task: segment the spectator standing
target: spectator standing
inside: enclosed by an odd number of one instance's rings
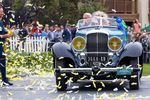
[[[148,38],[148,34],[145,29],[144,31],[143,29],[143,33],[142,31],[140,37],[139,35],[139,40],[143,39],[144,38]]]
[[[45,24],[44,30],[42,32],[41,36],[47,38],[49,31],[50,33],[49,25],[47,24]]]
[[[6,56],[4,54],[3,45],[5,42],[6,38],[9,38],[10,37],[8,33],[4,27],[3,24],[3,22],[1,21],[4,15],[3,7],[0,5],[0,69],[2,77],[3,85],[12,85],[14,84],[10,83],[6,77]]]
[[[54,37],[54,41],[56,42],[60,42],[62,39],[62,31],[60,27],[59,26],[55,26]]]
[[[24,50],[24,46],[26,39],[27,35],[28,37],[28,32],[26,28],[27,27],[23,25],[22,27],[21,25],[19,32],[18,33],[19,39],[19,43],[17,45],[17,49],[16,47],[17,51],[20,44],[21,42],[23,44],[23,48]]]
[[[35,19],[32,23],[32,27],[31,31],[30,36],[34,36],[34,34],[38,32],[38,25],[36,20]]]
[[[71,27],[70,25],[67,25],[62,34],[63,41],[65,42],[69,42],[69,44],[72,40],[72,36]]]
[[[19,32],[19,28],[16,27],[16,25],[14,25],[11,27],[13,34],[14,35],[12,36],[17,37]]]
[[[141,24],[138,19],[135,19],[135,20],[133,24],[133,39],[137,40],[141,33],[140,32]]]
[[[72,39],[75,37],[76,33],[76,25],[74,24],[72,24],[71,27]]]
[[[50,26],[47,38],[49,39],[49,41],[48,48],[49,46],[48,50],[50,50],[52,45],[53,45],[55,41],[54,40],[54,29],[55,31],[54,26]]]

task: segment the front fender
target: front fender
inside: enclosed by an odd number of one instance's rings
[[[124,48],[121,54],[120,59],[120,60],[124,58],[125,57],[140,57],[142,54],[143,48],[141,43],[139,42],[131,42],[127,44]]]
[[[72,47],[68,44],[64,42],[57,42],[59,43],[55,43],[52,47],[52,50],[54,57],[59,59],[61,57],[65,58],[69,58],[74,61],[75,61],[74,58],[71,48]]]

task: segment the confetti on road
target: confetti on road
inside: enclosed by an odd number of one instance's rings
[[[79,89],[79,86],[73,86],[72,89]]]
[[[64,73],[62,74],[60,75],[62,76],[66,76],[66,74]]]
[[[114,88],[113,90],[114,92],[118,91],[118,88]]]
[[[92,86],[90,85],[86,85],[83,87],[87,87],[87,88]]]
[[[120,86],[124,84],[125,81],[123,79],[119,85],[120,85]]]
[[[103,82],[99,82],[102,84],[102,87],[105,87],[105,84]]]
[[[76,91],[74,93],[78,94],[76,93],[79,93],[79,90]]]
[[[63,66],[58,66],[59,69],[63,68],[61,67]]]
[[[80,95],[78,100],[82,100],[82,96]]]
[[[64,59],[64,57],[59,57],[59,60]]]
[[[101,72],[101,71],[102,70],[98,71],[96,75],[98,76]]]
[[[54,93],[56,90],[57,89],[52,89],[54,90],[48,91],[48,94]]]
[[[72,72],[73,75],[79,75],[79,73]]]
[[[87,95],[91,97],[94,95],[88,93]]]
[[[83,80],[87,77],[85,76],[84,76],[79,79]]]
[[[98,92],[102,91],[102,88],[98,88],[97,92],[98,90]]]
[[[131,78],[136,78],[138,76],[136,75],[132,75]]]
[[[71,64],[68,65],[72,68],[73,68],[73,65]]]
[[[12,94],[9,90],[8,92],[8,96],[12,96]]]
[[[69,84],[70,86],[71,82],[74,82],[72,81],[73,77],[70,77],[66,83],[64,84]]]
[[[140,64],[136,64],[140,67],[142,66]]]
[[[138,84],[134,82],[132,83],[130,84],[132,85],[136,85]]]
[[[67,91],[66,93],[70,94],[71,93],[74,91]]]
[[[118,81],[118,79],[114,79],[112,82],[114,83]]]
[[[96,81],[94,79],[93,82],[92,81],[94,88],[96,88]]]
[[[110,98],[108,94],[104,93],[100,96],[100,100],[110,100]]]
[[[75,100],[75,96],[74,95],[71,99],[71,100]]]
[[[125,92],[127,92],[128,94],[129,91],[124,87]]]

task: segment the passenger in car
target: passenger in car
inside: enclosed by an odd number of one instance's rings
[[[85,13],[83,14],[83,18],[82,22],[83,20],[82,25],[80,24],[79,26],[89,26],[91,23],[90,24],[92,16],[90,13]]]
[[[92,16],[95,17],[96,20],[93,20],[99,25],[101,25],[106,26],[104,25],[108,26],[109,25],[109,21],[107,20],[108,16],[105,12],[99,11],[97,11],[93,13]],[[101,21],[100,20],[102,20],[102,24]]]

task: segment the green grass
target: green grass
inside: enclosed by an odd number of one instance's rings
[[[143,76],[145,76],[150,75],[150,64],[144,64],[143,72]]]

